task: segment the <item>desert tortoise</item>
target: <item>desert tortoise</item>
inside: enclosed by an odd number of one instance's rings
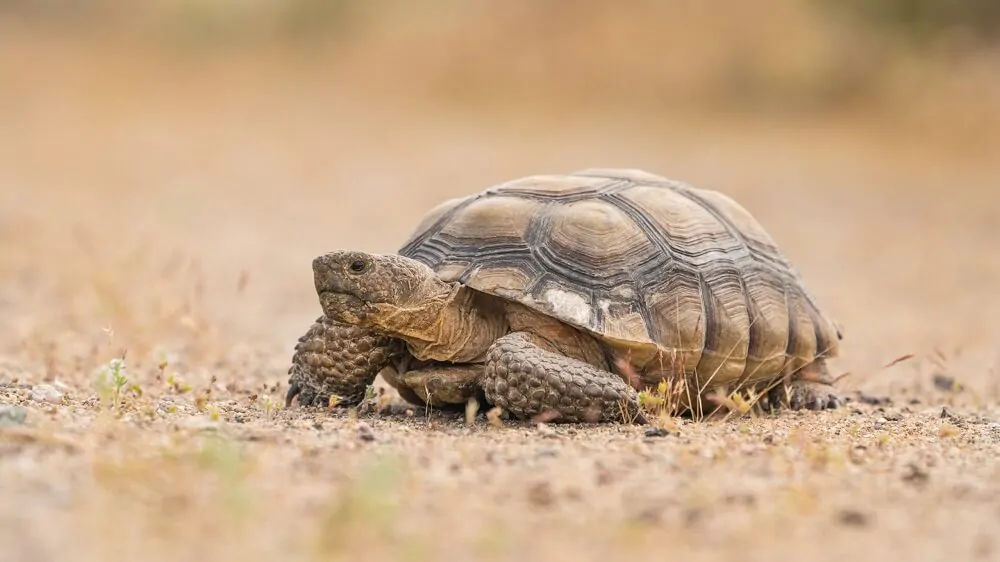
[[[796,272],[759,223],[730,197],[638,170],[590,169],[564,175],[530,176],[503,183],[466,197],[449,200],[430,210],[396,255],[344,250],[321,255],[313,261],[314,282],[324,314],[298,342],[290,373],[289,403],[296,394],[305,405],[325,401],[332,392],[355,404],[379,371],[392,364],[385,377],[410,401],[436,400],[425,391],[436,382],[440,402],[459,402],[479,392],[487,401],[521,418],[554,411],[560,421],[606,421],[625,418],[640,419],[636,388],[655,387],[664,380],[686,382],[685,404],[697,408],[706,395],[786,381],[792,408],[832,408],[842,404],[826,370],[825,357],[836,356],[841,335],[837,325],[822,312]]]

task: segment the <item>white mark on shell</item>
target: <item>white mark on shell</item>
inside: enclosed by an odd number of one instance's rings
[[[606,316],[610,314],[610,309],[611,301],[604,299],[599,299],[598,303],[600,308]]]
[[[545,293],[545,299],[554,314],[585,326],[589,324],[592,311],[590,306],[582,295],[556,288],[550,288]]]

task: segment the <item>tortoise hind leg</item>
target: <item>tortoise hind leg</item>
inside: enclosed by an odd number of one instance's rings
[[[787,404],[791,410],[812,410],[835,409],[841,407],[845,404],[844,398],[833,385],[834,379],[829,373],[823,360],[817,359],[793,375],[792,380],[786,385],[781,385],[771,391],[773,403]]]
[[[834,409],[843,406],[844,400],[831,385],[807,380],[795,380],[789,384],[789,404],[792,410],[804,409],[811,410]]]
[[[641,411],[637,392],[617,374],[601,369],[583,361],[545,349],[540,339],[527,332],[513,332],[496,340],[487,353],[485,369],[481,382],[487,401],[524,420],[548,412],[557,414],[554,422],[606,422],[615,421],[647,423]]]

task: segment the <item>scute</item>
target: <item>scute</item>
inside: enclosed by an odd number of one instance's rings
[[[732,198],[722,193],[703,189],[688,188],[708,204],[735,227],[750,249],[760,257],[766,259],[774,270],[786,274],[795,291],[806,301],[802,313],[811,316],[811,322],[822,337],[817,337],[815,341],[828,340],[835,350],[836,342],[842,337],[835,323],[823,313],[810,293],[799,275],[778,248],[776,243],[759,222],[743,207]]]
[[[602,321],[601,330],[606,337],[623,341],[637,341],[653,343],[653,339],[648,331],[646,318],[641,307],[633,301],[634,295],[624,297],[613,294],[598,296],[597,304],[601,311]]]
[[[408,239],[404,242],[403,247],[415,244],[421,237],[434,228],[437,222],[441,220],[450,212],[460,205],[465,204],[473,199],[465,196],[446,200],[438,204],[425,214]]]
[[[482,266],[472,274],[468,276],[469,282],[473,283],[478,290],[507,298],[516,298],[525,293],[526,289],[533,283],[534,279],[533,271],[525,267],[519,267],[515,264],[505,266],[499,263],[496,267]]]
[[[645,299],[654,341],[676,352],[686,372],[692,372],[701,358],[705,339],[706,322],[700,277],[697,272],[681,268],[675,267],[664,278],[661,284],[653,287],[646,291]]]
[[[442,227],[441,234],[461,244],[473,245],[482,242],[492,243],[505,242],[519,243],[525,239],[530,223],[540,203],[529,199],[514,197],[485,197],[473,201],[454,214]]]
[[[597,199],[587,199],[552,206],[543,222],[537,243],[545,256],[553,262],[552,266],[564,268],[569,272],[578,271],[582,276],[598,278],[614,277],[628,272],[630,267],[659,252],[640,225],[631,220],[627,213],[610,203]]]
[[[744,244],[721,222],[707,209],[682,193],[661,187],[637,185],[621,192],[618,196],[628,202],[634,213],[650,223],[656,232],[660,232],[674,257],[693,267],[701,267],[718,260],[731,261],[745,258],[747,254]]]
[[[546,197],[564,197],[579,194],[587,194],[595,192],[616,182],[613,179],[601,176],[547,175],[534,175],[506,182],[485,191],[489,193],[523,195],[530,195]]]
[[[651,183],[670,183],[670,180],[662,176],[638,169],[614,168],[589,168],[573,172],[571,175],[576,176],[582,176],[606,178],[625,180],[638,184]]]
[[[506,182],[463,198],[448,201],[430,211],[400,253],[425,263],[447,280],[460,281],[477,290],[507,298],[608,339],[619,352],[640,364],[670,358],[672,370],[682,369],[702,381],[712,376],[721,383],[774,377],[774,373],[809,362],[819,354],[836,356],[839,332],[807,292],[802,281],[761,225],[740,205],[722,193],[697,188],[640,170],[592,168],[565,175],[530,176]]]

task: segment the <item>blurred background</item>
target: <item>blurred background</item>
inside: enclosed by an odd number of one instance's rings
[[[310,258],[337,246],[392,252],[427,209],[444,198],[462,195],[514,177],[598,166],[637,167],[733,195],[762,221],[846,331],[843,370],[867,373],[906,353],[962,357],[970,375],[981,382],[997,360],[998,261],[1000,94],[1000,3],[990,0],[634,0],[630,3],[488,0],[414,2],[323,0],[0,0],[0,307],[7,351],[56,375],[87,364],[110,328],[136,362],[163,348],[204,366],[227,360],[241,349],[267,350],[252,368],[263,380],[283,382],[291,345],[320,312],[311,286]]]

